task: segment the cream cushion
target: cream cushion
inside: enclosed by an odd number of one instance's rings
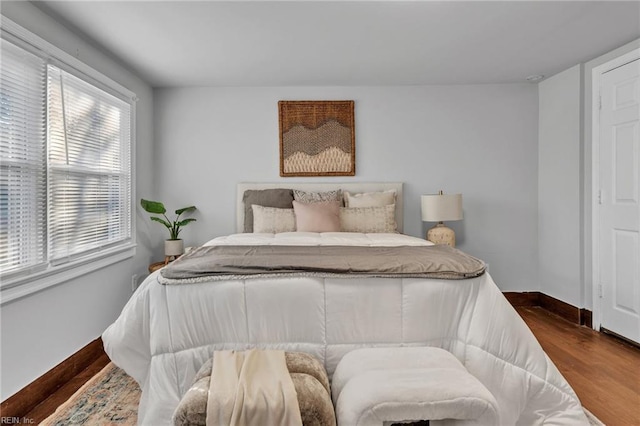
[[[392,204],[379,207],[340,208],[340,231],[345,232],[376,233],[393,233],[397,232],[397,225],[395,219],[395,204]]]
[[[345,207],[378,207],[395,204],[396,196],[396,190],[388,190],[384,191],[363,193],[353,194],[347,191],[344,192],[344,203]]]
[[[296,221],[293,209],[286,209],[267,207],[256,205],[252,205],[253,215],[253,233],[273,233],[292,232],[296,230]]]

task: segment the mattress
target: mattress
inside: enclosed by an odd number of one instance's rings
[[[373,278],[287,277],[207,282],[175,286],[159,284],[157,271],[149,276],[131,298],[116,321],[103,334],[105,350],[114,363],[122,368],[140,384],[143,391],[139,411],[139,423],[154,425],[170,424],[172,414],[180,399],[192,384],[197,371],[216,350],[245,349],[255,347],[307,352],[321,360],[330,376],[343,355],[356,348],[382,346],[435,346],[451,352],[497,399],[501,424],[587,424],[579,400],[569,385],[546,355],[524,322],[506,300],[488,273],[472,279],[450,280],[415,278]],[[207,245],[352,245],[377,246],[428,245],[428,241],[399,234],[303,233],[237,234],[212,239]]]

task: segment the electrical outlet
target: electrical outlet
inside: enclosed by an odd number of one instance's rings
[[[136,290],[139,284],[138,283],[139,274],[133,274],[131,279],[131,283],[132,293]]]

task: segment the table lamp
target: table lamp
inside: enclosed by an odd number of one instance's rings
[[[455,232],[450,228],[444,225],[444,221],[462,220],[463,216],[462,203],[462,194],[444,194],[441,190],[439,194],[427,195],[421,195],[421,201],[422,221],[429,222],[438,222],[435,226],[427,231],[426,239],[436,244],[446,244],[455,248]]]

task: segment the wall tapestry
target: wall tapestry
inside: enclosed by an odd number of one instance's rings
[[[279,101],[279,110],[280,138],[280,176],[286,177],[295,176],[355,176],[355,146],[354,101]]]

